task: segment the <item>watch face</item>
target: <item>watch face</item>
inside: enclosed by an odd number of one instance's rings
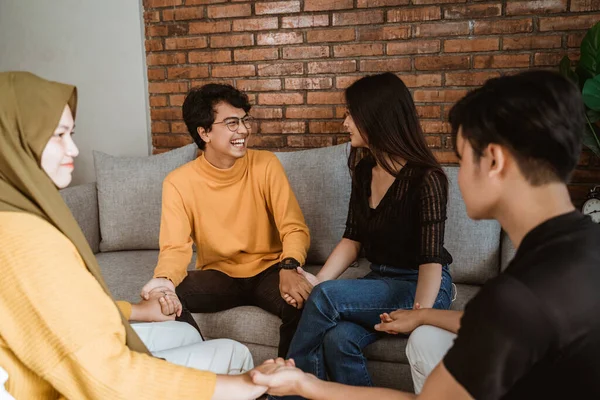
[[[599,223],[600,223],[600,199],[596,199],[594,198],[587,200],[584,204],[581,211],[585,214],[590,216],[594,222]]]

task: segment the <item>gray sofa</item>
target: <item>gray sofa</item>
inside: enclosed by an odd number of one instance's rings
[[[141,286],[151,278],[158,254],[158,236],[160,221],[161,182],[169,171],[196,157],[196,149],[191,145],[164,154],[143,158],[121,158],[95,153],[97,182],[65,189],[61,193],[83,230],[96,255],[107,282],[115,298],[137,302]],[[350,191],[350,179],[346,164],[348,144],[331,147],[304,151],[277,153],[287,173],[311,231],[311,249],[308,255],[307,270],[316,273],[340,238],[344,229]],[[451,182],[446,229],[446,245],[455,260],[450,268],[459,293],[452,309],[463,309],[468,300],[474,296],[482,284],[499,273],[513,256],[514,251],[509,241],[495,221],[473,222],[467,217],[457,184],[457,167],[444,167]],[[194,314],[206,338],[230,338],[246,344],[252,352],[256,364],[275,356],[278,339],[279,319],[256,307],[246,306],[212,314]],[[368,347],[366,351],[374,382],[381,386],[412,390],[412,383],[405,353],[406,337],[390,336]],[[358,266],[349,268],[340,279],[354,279],[368,273],[368,263],[361,259]]]

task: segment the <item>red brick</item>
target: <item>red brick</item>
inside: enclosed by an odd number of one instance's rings
[[[185,99],[186,95],[182,94],[178,94],[176,95],[170,95],[169,97],[169,101],[171,106],[182,106]]]
[[[414,40],[412,41],[407,41],[391,43],[387,43],[387,55],[417,54],[432,53],[438,53],[440,50],[440,40]]]
[[[313,90],[328,89],[332,87],[332,78],[321,77],[317,78],[285,78],[285,90]]]
[[[339,29],[334,29],[312,30],[307,31],[307,42],[336,42],[351,41],[355,39],[355,32],[354,28],[343,28]]]
[[[186,57],[186,53],[153,53],[147,55],[147,65],[151,66],[154,65],[166,65],[181,64],[185,63]]]
[[[444,43],[444,52],[448,53],[467,52],[478,52],[498,50],[499,48],[499,38],[482,38],[480,39],[462,39],[446,40]]]
[[[337,76],[335,77],[336,83],[336,88],[341,89],[345,89],[351,85],[353,83],[362,77],[364,76],[362,75],[355,75],[351,76]]]
[[[302,16],[291,16],[282,18],[282,28],[299,28],[312,27],[329,26],[329,15],[304,15]]]
[[[310,121],[309,124],[309,132],[314,134],[333,133],[343,133],[347,130],[343,126],[343,121]]]
[[[146,36],[149,37],[155,37],[168,36],[169,32],[168,30],[168,26],[164,25],[153,25],[149,26],[146,26]]]
[[[281,90],[282,86],[281,84],[281,80],[277,79],[261,79],[257,80],[237,80],[237,89],[244,91],[268,91]]]
[[[283,117],[283,113],[281,108],[265,107],[253,107],[250,113],[254,118],[259,119],[279,119]]]
[[[167,25],[167,35],[170,36],[184,36],[189,34],[189,24],[187,23],[180,23],[178,24],[171,24]]]
[[[299,75],[303,74],[303,63],[286,63],[274,64],[262,64],[258,65],[258,76],[278,76],[295,75]]]
[[[262,93],[258,95],[258,103],[262,105],[281,105],[298,104],[302,104],[304,100],[302,94],[298,93]]]
[[[444,70],[461,69],[465,69],[469,68],[470,58],[469,56],[425,56],[421,57],[415,57],[415,70]]]
[[[415,33],[417,37],[439,37],[448,36],[465,35],[469,33],[469,22],[449,22],[426,24],[421,24],[417,25],[415,29]]]
[[[503,34],[524,33],[533,32],[533,22],[531,18],[526,18],[524,19],[504,19],[492,21],[475,21],[474,26],[474,32],[476,35],[493,34]]]
[[[250,46],[254,45],[254,38],[252,34],[237,34],[233,35],[210,36],[210,47],[213,48],[238,47],[243,47]]]
[[[144,20],[145,24],[155,23],[160,21],[160,12],[158,11],[145,11],[144,14]]]
[[[382,26],[384,27],[368,28],[360,28],[358,37],[359,41],[379,41],[383,40],[387,41],[389,40],[406,39],[411,36],[411,31],[409,26]]]
[[[268,18],[261,18],[247,19],[235,20],[233,23],[233,31],[252,31],[269,30],[273,30],[278,28],[278,17],[270,17]]]
[[[172,121],[171,124],[171,132],[174,133],[180,133],[189,134],[187,127],[183,121]]]
[[[329,136],[295,136],[288,136],[287,139],[288,146],[294,148],[315,148],[331,146],[333,145],[333,137]]]
[[[570,11],[573,12],[592,11],[596,11],[600,10],[600,0],[571,0]]]
[[[555,67],[555,66],[559,65],[561,59],[566,55],[562,52],[557,53],[535,53],[534,58],[534,66],[551,66]],[[568,53],[568,55],[571,60],[578,60],[580,56],[578,52]]]
[[[335,107],[335,117],[344,119],[346,116],[346,111],[347,109],[345,105],[343,106],[338,105],[338,106]]]
[[[496,55],[474,56],[473,66],[478,69],[485,68],[522,68],[529,67],[530,63],[530,54],[517,54],[515,55]]]
[[[298,44],[303,42],[303,37],[302,32],[278,32],[276,33],[268,33],[258,34],[257,39],[257,45],[277,45]]]
[[[178,8],[170,10],[163,10],[163,21],[182,20],[187,20],[202,19],[204,15],[204,7],[188,7],[184,8]]]
[[[200,63],[198,64],[207,63],[222,63],[231,61],[231,51],[227,50],[221,50],[217,51],[206,51],[190,52],[188,56],[190,63]]]
[[[165,47],[167,50],[186,49],[194,49],[207,48],[208,44],[207,38],[203,36],[204,37],[186,38],[169,38],[165,39]]]
[[[441,137],[436,135],[437,136],[432,135],[428,135],[424,137],[428,147],[431,148],[441,148],[442,144]]]
[[[464,3],[468,0],[413,0],[413,4],[418,5],[430,4],[434,4],[443,3],[443,4],[450,3]]]
[[[144,7],[145,9],[175,6],[182,5],[182,0],[145,0],[143,1]]]
[[[505,37],[503,40],[503,50],[524,50],[535,49],[556,48],[560,48],[562,45],[562,36],[524,36],[522,37]]]
[[[304,59],[325,58],[329,57],[329,47],[325,46],[306,46],[302,47],[283,47],[283,59]]]
[[[409,71],[411,68],[411,60],[408,58],[402,58],[398,59],[372,60],[360,60],[360,71],[369,72],[383,72],[388,71],[392,72],[403,71]]]
[[[180,107],[173,108],[163,108],[151,109],[151,118],[153,121],[162,120],[178,120],[182,119],[182,112]]]
[[[387,11],[387,21],[390,23],[402,22],[425,21],[437,20],[441,19],[441,11],[439,6],[430,6],[428,7],[408,8],[404,7],[393,10]]]
[[[274,60],[278,58],[278,49],[274,48],[267,49],[254,49],[234,50],[234,58],[236,62],[243,61],[255,61]]]
[[[190,79],[205,78],[209,76],[208,70],[208,66],[197,66],[195,67],[172,67],[168,68],[168,79]]]
[[[235,77],[254,76],[256,73],[254,65],[226,65],[222,66],[212,66],[212,77]]]
[[[384,22],[384,16],[383,11],[376,10],[372,11],[361,11],[355,12],[335,13],[333,14],[332,25],[335,26],[358,25],[379,24]]]
[[[164,50],[163,49],[163,45],[161,40],[159,39],[153,39],[151,40],[146,40],[145,43],[145,48],[147,52],[158,51]]]
[[[440,118],[441,116],[441,107],[438,105],[418,105],[420,106],[416,106],[417,113],[419,117],[419,118],[428,119],[433,119]]]
[[[442,86],[442,78],[441,74],[398,74],[399,78],[403,81],[406,86],[412,88],[423,87],[427,87]]]
[[[317,11],[332,10],[349,9],[353,8],[353,0],[304,0],[304,11]]]
[[[537,0],[535,1],[508,1],[506,5],[506,15],[512,15],[535,14],[537,15],[545,13],[562,12],[567,11],[567,0]]]
[[[478,72],[471,71],[464,73],[446,73],[445,86],[480,86],[484,84],[488,79],[499,77],[501,73],[495,72]]]
[[[284,147],[286,142],[286,138],[280,135],[272,136],[254,135],[250,135],[248,145],[252,148],[268,148],[273,149],[280,148]]]
[[[447,164],[457,164],[459,160],[458,159],[454,151],[435,151],[434,154],[439,163],[446,165]]]
[[[356,71],[356,60],[346,60],[344,61],[336,61],[314,62],[308,62],[308,73],[311,74],[334,73],[341,73],[352,72]]]
[[[453,6],[445,7],[444,10],[444,19],[461,19],[484,18],[500,16],[502,12],[502,5],[499,3],[495,4],[482,4]]]
[[[383,44],[380,43],[376,44],[360,44],[338,45],[334,46],[334,56],[337,57],[370,56],[374,56],[383,55]]]
[[[151,124],[151,130],[153,134],[162,133],[170,133],[170,129],[169,124],[168,122],[157,121],[153,121]]]
[[[260,133],[279,133],[283,134],[298,133],[304,133],[306,129],[306,124],[302,121],[271,121],[267,122],[261,122],[260,127]]]
[[[587,15],[565,16],[557,17],[539,18],[539,31],[550,31],[573,30],[583,30],[592,27],[599,19],[598,15],[593,14],[591,15]]]
[[[195,22],[189,24],[189,33],[193,34],[222,33],[231,31],[231,21],[218,21],[214,22]]]
[[[154,147],[165,148],[178,148],[189,144],[193,142],[193,140],[190,135],[169,134],[167,135],[152,135],[152,144]]]
[[[333,111],[331,107],[307,106],[309,107],[288,107],[286,110],[285,117],[289,119],[324,119],[333,118]]]
[[[149,82],[149,93],[184,93],[188,91],[188,83],[172,82]]]
[[[152,95],[154,96],[150,96],[149,101],[150,106],[153,107],[162,107],[167,106],[167,97],[163,95]]]
[[[152,81],[153,80],[163,80],[166,78],[166,74],[164,68],[149,68],[148,71],[148,80]]]
[[[279,1],[275,2],[255,2],[255,12],[257,15],[268,14],[283,14],[300,12],[300,1]]]
[[[345,102],[344,91],[339,91],[335,92],[307,92],[307,104],[344,104]]]
[[[357,8],[369,8],[384,7],[393,6],[408,5],[411,0],[357,0]]]
[[[570,47],[575,47],[579,48],[584,37],[585,37],[586,33],[587,32],[583,32],[581,33],[569,34],[567,38],[567,46]]]
[[[251,16],[251,4],[233,4],[232,5],[228,5],[208,6],[207,11],[208,18],[229,18]]]
[[[228,1],[226,0],[187,0],[185,1],[186,5],[205,5],[210,4],[225,3]]]
[[[451,90],[448,89],[444,90],[414,90],[413,97],[415,102],[421,102],[446,103],[451,103],[455,102],[459,100],[467,94],[467,90]]]

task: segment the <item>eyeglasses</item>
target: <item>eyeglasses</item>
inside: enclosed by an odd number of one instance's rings
[[[247,115],[241,118],[235,117],[230,117],[223,121],[212,123],[215,124],[225,124],[228,129],[232,132],[236,132],[239,128],[240,122],[244,125],[246,129],[251,130],[254,120],[251,116]]]

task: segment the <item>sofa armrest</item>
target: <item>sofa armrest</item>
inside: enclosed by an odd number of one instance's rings
[[[96,183],[88,183],[64,189],[60,191],[63,198],[82,230],[94,254],[99,252],[100,235],[99,222],[99,213]]]

